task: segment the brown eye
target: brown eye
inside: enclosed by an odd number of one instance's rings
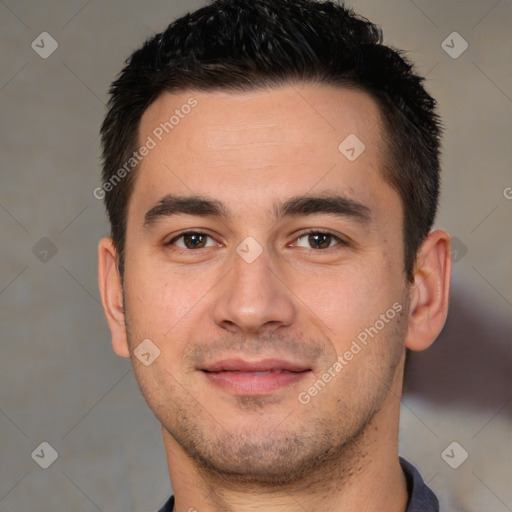
[[[190,249],[201,248],[205,246],[206,240],[206,236],[199,234],[194,234],[187,234],[183,236],[184,245],[188,248]]]
[[[209,245],[207,240],[212,238],[210,236],[203,233],[193,232],[189,232],[187,233],[183,233],[169,242],[168,245],[174,245],[182,249],[189,249],[193,250],[208,247],[215,245],[216,243],[212,241]]]
[[[310,245],[314,248],[321,248],[319,249],[327,248],[329,247],[332,239],[332,236],[327,234],[323,234],[319,233],[321,234],[312,234],[308,235],[308,241]]]
[[[328,249],[334,245],[338,245],[341,241],[339,238],[329,233],[319,232],[311,232],[301,236],[297,240],[297,245],[303,247],[316,250],[321,249]],[[302,239],[304,242],[300,243]]]

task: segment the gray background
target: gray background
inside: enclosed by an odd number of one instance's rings
[[[0,362],[0,511],[153,511],[169,496],[170,488],[159,426],[141,398],[128,361],[116,357],[111,350],[109,334],[99,301],[96,276],[96,250],[98,239],[109,231],[102,205],[91,193],[99,182],[99,127],[105,112],[106,89],[126,58],[145,38],[165,28],[171,20],[203,4],[198,1],[46,1],[0,0],[0,66],[1,150],[0,226],[1,232],[0,283],[1,349]],[[438,99],[445,126],[443,196],[437,224],[457,238],[451,310],[445,330],[431,349],[411,359],[402,410],[400,453],[415,464],[441,498],[443,511],[512,511],[511,460],[511,377],[512,239],[509,224],[512,212],[511,146],[512,122],[512,4],[510,0],[407,0],[377,1],[353,0],[355,10],[383,26],[387,42],[405,50],[427,77],[428,90]],[[42,469],[30,455],[45,440],[58,452],[58,459],[47,469]],[[45,60],[30,45],[43,32],[49,32],[60,46]],[[456,30],[470,46],[457,58],[452,58],[441,45]],[[448,451],[452,464],[461,462],[465,450],[470,456],[455,470],[440,455],[454,440],[461,446]],[[445,44],[458,53],[463,42],[452,35]]]

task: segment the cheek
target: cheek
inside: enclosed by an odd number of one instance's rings
[[[164,265],[148,258],[146,262],[140,261],[139,266],[134,259],[131,267],[127,266],[125,289],[128,328],[130,347],[135,348],[140,341],[149,338],[157,345],[161,352],[157,362],[174,375],[180,374],[182,370],[180,367],[183,356],[191,340],[202,339],[209,321],[211,304],[208,293],[218,280],[214,272],[205,271],[195,275],[182,271],[172,271]],[[161,378],[165,379],[166,375],[162,373]]]
[[[127,291],[127,309],[133,314],[129,317],[138,331],[144,330],[143,335],[151,338],[160,339],[167,337],[173,337],[173,332],[179,332],[187,322],[192,310],[196,314],[201,310],[200,297],[194,287],[190,287],[179,280],[167,278],[150,279],[149,275],[147,279],[138,279],[131,283],[130,291]]]
[[[150,328],[153,334],[162,334],[168,331],[175,323],[189,312],[197,300],[197,288],[191,280],[169,270],[169,266],[162,258],[153,256],[143,251],[132,251],[126,260],[125,283],[127,306],[134,314],[132,318],[141,326]]]
[[[321,321],[327,329],[326,333],[335,340],[341,346],[335,348],[340,350],[364,329],[372,325],[392,306],[394,302],[401,299],[400,287],[393,278],[395,272],[386,268],[382,263],[383,259],[379,258],[377,262],[356,264],[336,269],[331,272],[308,279],[303,276],[297,278],[291,288],[296,291],[301,300],[309,311]]]

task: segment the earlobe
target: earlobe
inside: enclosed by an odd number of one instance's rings
[[[411,290],[411,297],[409,313],[409,327],[406,342],[406,347],[412,350],[424,350],[432,344],[442,330],[447,317],[452,263],[451,258],[451,246],[449,234],[442,230],[431,231],[418,251],[414,275],[414,283]]]
[[[98,248],[98,276],[100,293],[103,306],[107,320],[111,333],[113,350],[120,356],[125,357],[129,357],[130,353],[126,334],[124,313],[123,306],[123,291],[121,277],[118,270],[117,261],[117,251],[111,237],[105,237],[100,242]]]

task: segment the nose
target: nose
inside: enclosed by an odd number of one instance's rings
[[[273,333],[282,327],[291,325],[296,317],[296,307],[293,293],[279,276],[276,265],[272,265],[265,250],[256,260],[249,263],[236,253],[232,269],[221,282],[213,309],[213,315],[215,323],[229,332],[241,332],[255,335],[260,334],[264,331],[268,334]]]

